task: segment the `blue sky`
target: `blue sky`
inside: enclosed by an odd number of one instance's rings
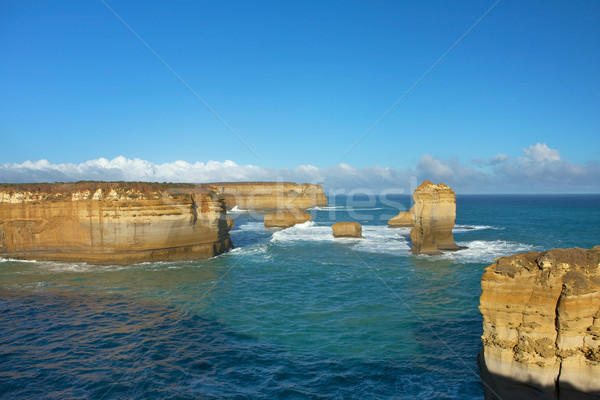
[[[600,192],[600,79],[600,1],[500,1],[349,154],[343,155],[495,2],[491,1],[301,1],[293,2],[105,1],[170,67],[171,71],[100,1],[0,1],[0,137],[0,181],[33,180],[39,168],[51,171],[38,179],[87,178],[67,170],[94,160],[142,160],[150,165],[167,165],[181,159],[189,164],[232,161],[237,165],[281,175],[305,166],[328,172],[343,164],[362,172],[378,168],[417,174],[419,178],[455,180],[458,185],[477,174],[485,175],[478,185],[503,182],[502,191],[575,192]],[[64,175],[51,175],[57,168],[46,165],[67,165]],[[200,174],[182,176],[196,181],[213,177]],[[33,168],[25,161],[49,160]],[[536,178],[547,180],[539,187],[531,187]],[[223,124],[224,120],[248,146],[245,145]],[[465,187],[465,192],[490,190]],[[190,88],[219,116],[212,113]]]

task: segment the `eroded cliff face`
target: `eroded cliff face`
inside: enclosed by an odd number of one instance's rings
[[[284,182],[240,182],[236,183],[212,183],[208,185],[218,192],[225,198],[227,209],[229,210],[236,206],[241,209],[264,211],[268,211],[282,209],[292,210],[293,209],[306,209],[317,206],[327,206],[327,198],[321,186],[312,184],[300,184]]]
[[[46,184],[0,185],[0,256],[5,258],[88,262],[99,264],[125,264],[148,261],[201,259],[215,256],[232,248],[224,201],[214,192],[196,185],[178,184],[80,182],[68,184]]]
[[[413,192],[414,205],[411,209],[414,213],[415,222],[411,232],[412,245],[411,250],[413,254],[441,254],[440,250],[458,250],[460,247],[455,244],[452,232],[455,223],[456,213],[456,199],[453,190],[448,186],[444,184],[434,184],[429,181],[425,181]]]
[[[487,398],[523,399],[528,398],[557,399],[585,399],[600,398],[600,245],[590,250],[576,248],[570,249],[556,249],[541,253],[531,252],[500,258],[486,269],[481,281],[482,291],[479,307],[483,316],[483,348],[479,358],[481,374]]]

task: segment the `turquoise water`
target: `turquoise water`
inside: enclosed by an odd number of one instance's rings
[[[474,399],[483,397],[475,359],[480,348],[481,318],[477,308],[482,271],[496,257],[523,251],[576,246],[587,248],[600,244],[600,196],[458,196],[455,241],[469,248],[435,257],[409,255],[408,229],[389,229],[385,223],[401,207],[409,207],[409,196],[384,199],[330,198],[330,207],[311,210],[314,222],[280,231],[264,229],[260,216],[242,211],[233,213],[237,225],[231,236],[237,249],[213,259],[197,262],[141,264],[127,267],[48,262],[0,261],[0,395],[4,398],[85,398],[270,399],[275,398]],[[330,225],[343,219],[362,222],[364,239],[332,239]]]

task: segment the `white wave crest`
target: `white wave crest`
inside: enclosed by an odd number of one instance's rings
[[[265,231],[264,222],[247,222],[238,226],[238,228],[234,230],[230,231],[230,234],[234,234],[241,231],[246,231],[244,232],[253,231]]]
[[[4,258],[0,258],[0,263],[3,262],[13,262],[32,263],[36,263],[39,261],[35,260],[24,260],[20,259]]]
[[[250,212],[250,210],[244,209],[240,209],[237,205],[232,208],[232,209],[227,212],[230,213],[246,213]]]
[[[344,206],[325,206],[321,207],[319,206],[315,206],[307,209],[308,210],[318,210],[316,211],[329,210],[327,211],[343,209],[346,207]]]
[[[332,206],[320,207],[317,206],[307,209],[309,211],[325,211],[336,212],[341,211],[352,212],[373,211],[384,210],[384,208],[380,207],[369,208],[369,207],[362,208],[358,207],[336,206]]]
[[[530,251],[536,250],[535,246],[527,244],[500,240],[490,241],[476,240],[468,242],[457,242],[457,244],[467,248],[452,252],[447,252],[442,255],[431,257],[434,258],[452,259],[458,263],[490,263],[499,257]]]
[[[486,225],[458,225],[457,223],[453,229],[454,234],[455,233],[459,233],[472,231],[492,229],[497,230],[502,228],[497,228],[492,226]]]

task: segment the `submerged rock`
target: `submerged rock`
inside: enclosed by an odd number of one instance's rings
[[[435,184],[426,180],[413,192],[414,206],[410,209],[414,211],[415,223],[411,231],[411,237],[412,243],[411,252],[414,254],[427,254],[431,255],[440,254],[440,250],[457,250],[461,247],[456,245],[453,238],[452,230],[455,224],[456,212],[456,199],[453,190],[448,186],[444,184]]]
[[[362,226],[357,222],[337,222],[332,227],[334,237],[342,237],[359,238],[363,238],[362,233]]]
[[[297,210],[281,210],[271,213],[266,214],[264,217],[264,226],[268,228],[271,227],[288,228],[297,224],[306,222],[312,219],[311,215],[303,211],[295,209]]]
[[[500,258],[486,269],[481,281],[482,291],[479,308],[483,317],[483,348],[479,356],[480,371],[487,399],[595,399],[600,398],[600,245],[590,250],[576,248],[568,249],[556,249],[541,253],[531,252]]]

